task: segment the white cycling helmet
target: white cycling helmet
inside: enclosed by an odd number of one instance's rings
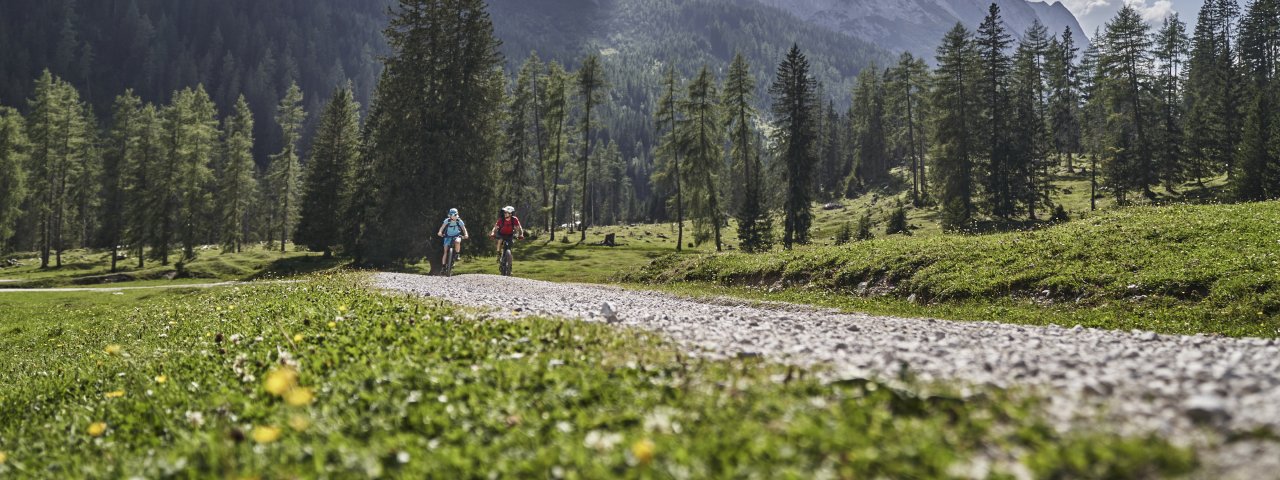
[[[503,207],[502,211],[509,213],[514,213],[515,209],[513,206],[506,206],[504,207]]]
[[[449,217],[450,216],[453,216],[458,215],[458,210],[455,208],[450,208],[448,212]]]

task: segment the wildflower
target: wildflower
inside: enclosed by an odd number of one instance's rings
[[[304,341],[303,340],[303,336],[300,334],[295,334],[293,337],[293,341],[296,343]]]
[[[332,329],[336,328],[337,326],[336,322],[332,321],[328,323],[328,327]]]
[[[271,443],[279,439],[281,432],[279,428],[268,426],[255,426],[251,435],[255,442],[262,444]]]
[[[631,453],[640,464],[644,465],[652,461],[656,451],[656,445],[650,440],[646,438],[632,444],[631,449]]]
[[[202,412],[196,411],[185,411],[185,418],[187,422],[196,427],[201,427],[204,423],[204,418]]]
[[[303,415],[295,415],[290,418],[289,423],[290,427],[294,430],[299,432],[307,430],[311,424],[309,419]]]
[[[107,428],[107,424],[104,422],[95,422],[88,427],[87,432],[90,436],[95,437],[99,437],[104,433]]]
[[[7,460],[7,456],[6,452],[2,451],[0,451],[0,464],[4,464]]]
[[[114,391],[108,392],[105,395],[106,398],[119,398],[124,396],[125,392],[122,390],[118,390]]]
[[[292,389],[296,385],[297,379],[297,372],[291,368],[286,367],[273,370],[269,373],[264,382],[264,388],[270,393],[277,396],[281,396]]]
[[[340,305],[337,309],[338,309],[339,313],[346,313],[348,309],[348,307],[344,305]]]
[[[296,406],[304,406],[310,404],[313,399],[313,394],[311,388],[296,387],[284,394],[284,399],[289,405]]]
[[[163,375],[159,375],[154,378],[155,382],[159,384],[163,384],[167,382],[167,376]]]
[[[106,346],[104,350],[105,353],[113,355],[119,354],[123,348],[117,344],[111,344]]]

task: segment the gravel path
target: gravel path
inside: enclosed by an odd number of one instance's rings
[[[1280,434],[1280,341],[1266,339],[1160,335],[1143,331],[1124,332],[1082,328],[1036,327],[986,322],[960,322],[847,314],[796,306],[765,308],[731,300],[700,301],[653,292],[625,290],[607,286],[554,283],[486,275],[465,275],[448,278],[380,272],[374,279],[379,287],[441,298],[464,305],[501,308],[500,314],[557,316],[611,322],[657,331],[696,353],[717,357],[762,356],[770,360],[801,365],[830,365],[835,376],[893,378],[905,368],[921,380],[955,380],[980,385],[1032,387],[1050,399],[1050,411],[1064,421],[1087,410],[1121,420],[1114,425],[1128,432],[1155,432],[1183,439],[1209,433],[1233,434],[1268,428]],[[1277,450],[1274,442],[1242,442],[1222,449],[1246,450],[1232,454],[1238,461],[1264,452],[1250,450],[1260,448],[1273,455]],[[1280,468],[1280,458],[1250,460],[1268,464],[1272,475]]]

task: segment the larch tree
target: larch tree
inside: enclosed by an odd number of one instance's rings
[[[576,75],[577,95],[581,105],[582,119],[579,126],[582,137],[580,148],[582,149],[580,164],[582,179],[582,198],[580,215],[583,223],[580,232],[580,242],[586,242],[586,230],[590,200],[588,182],[589,162],[591,150],[592,116],[593,109],[604,101],[604,89],[608,87],[599,58],[595,55],[588,55]]]
[[[708,68],[704,66],[698,75],[689,84],[685,99],[680,103],[681,119],[677,125],[677,133],[688,167],[685,171],[685,183],[689,188],[689,206],[695,229],[695,241],[699,243],[713,238],[718,252],[723,248],[721,235],[722,213],[718,179],[723,166],[723,146],[724,138],[717,85]]]
[[[744,57],[738,52],[731,63],[724,88],[722,108],[729,139],[731,164],[742,190],[741,200],[734,210],[738,225],[738,236],[741,249],[748,252],[767,251],[772,245],[772,224],[764,197],[763,168],[757,143],[758,135],[754,127],[757,115],[753,105],[756,86]]]
[[[677,106],[681,99],[674,67],[670,65],[665,74],[662,85],[663,94],[659,100],[655,112],[655,121],[658,131],[663,132],[659,138],[656,154],[658,158],[658,167],[654,170],[652,182],[664,188],[674,191],[674,197],[668,197],[668,208],[675,207],[677,232],[676,251],[683,249],[684,217],[683,175],[681,173],[681,158],[682,150],[676,127],[680,121],[680,110]]]
[[[280,234],[280,251],[284,252],[297,220],[299,202],[302,192],[300,181],[302,170],[298,151],[302,125],[306,115],[302,105],[303,95],[297,84],[292,83],[277,107],[276,122],[281,128],[284,145],[282,151],[272,156],[269,174],[269,183],[274,199],[274,219],[276,223],[273,228]]]

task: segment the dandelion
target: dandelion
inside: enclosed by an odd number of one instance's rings
[[[300,432],[307,430],[311,424],[310,419],[303,415],[295,415],[290,418],[289,423],[290,427],[294,430]]]
[[[4,464],[7,460],[7,453],[3,451],[0,451],[0,465]]]
[[[311,388],[296,387],[284,394],[284,398],[287,403],[292,406],[304,406],[310,404],[314,397]]]
[[[296,343],[304,341],[303,340],[303,336],[300,334],[295,334],[293,337],[293,341]]]
[[[656,445],[650,440],[646,438],[632,444],[631,449],[631,453],[640,464],[644,465],[651,462],[656,452]]]
[[[121,345],[115,344],[111,344],[104,347],[104,352],[111,355],[115,355],[120,353],[122,349]]]
[[[262,444],[272,443],[279,439],[281,435],[281,431],[279,428],[268,426],[255,426],[251,435],[255,442]]]
[[[108,392],[105,395],[106,398],[119,398],[124,396],[125,392],[122,390],[118,390],[114,391]]]
[[[163,375],[159,375],[154,378],[155,382],[159,384],[163,384],[167,382],[167,376]]]
[[[328,327],[331,329],[333,329],[337,327],[337,323],[333,321],[331,321],[328,323]]]
[[[344,305],[340,305],[337,309],[339,312],[340,313],[345,313],[348,311],[348,307]]]
[[[107,424],[104,422],[95,422],[88,427],[87,432],[90,436],[95,437],[99,437],[105,432],[107,428]]]
[[[264,388],[270,393],[277,396],[281,396],[292,389],[296,385],[297,379],[297,373],[293,368],[287,367],[273,370],[269,373],[264,382]]]

